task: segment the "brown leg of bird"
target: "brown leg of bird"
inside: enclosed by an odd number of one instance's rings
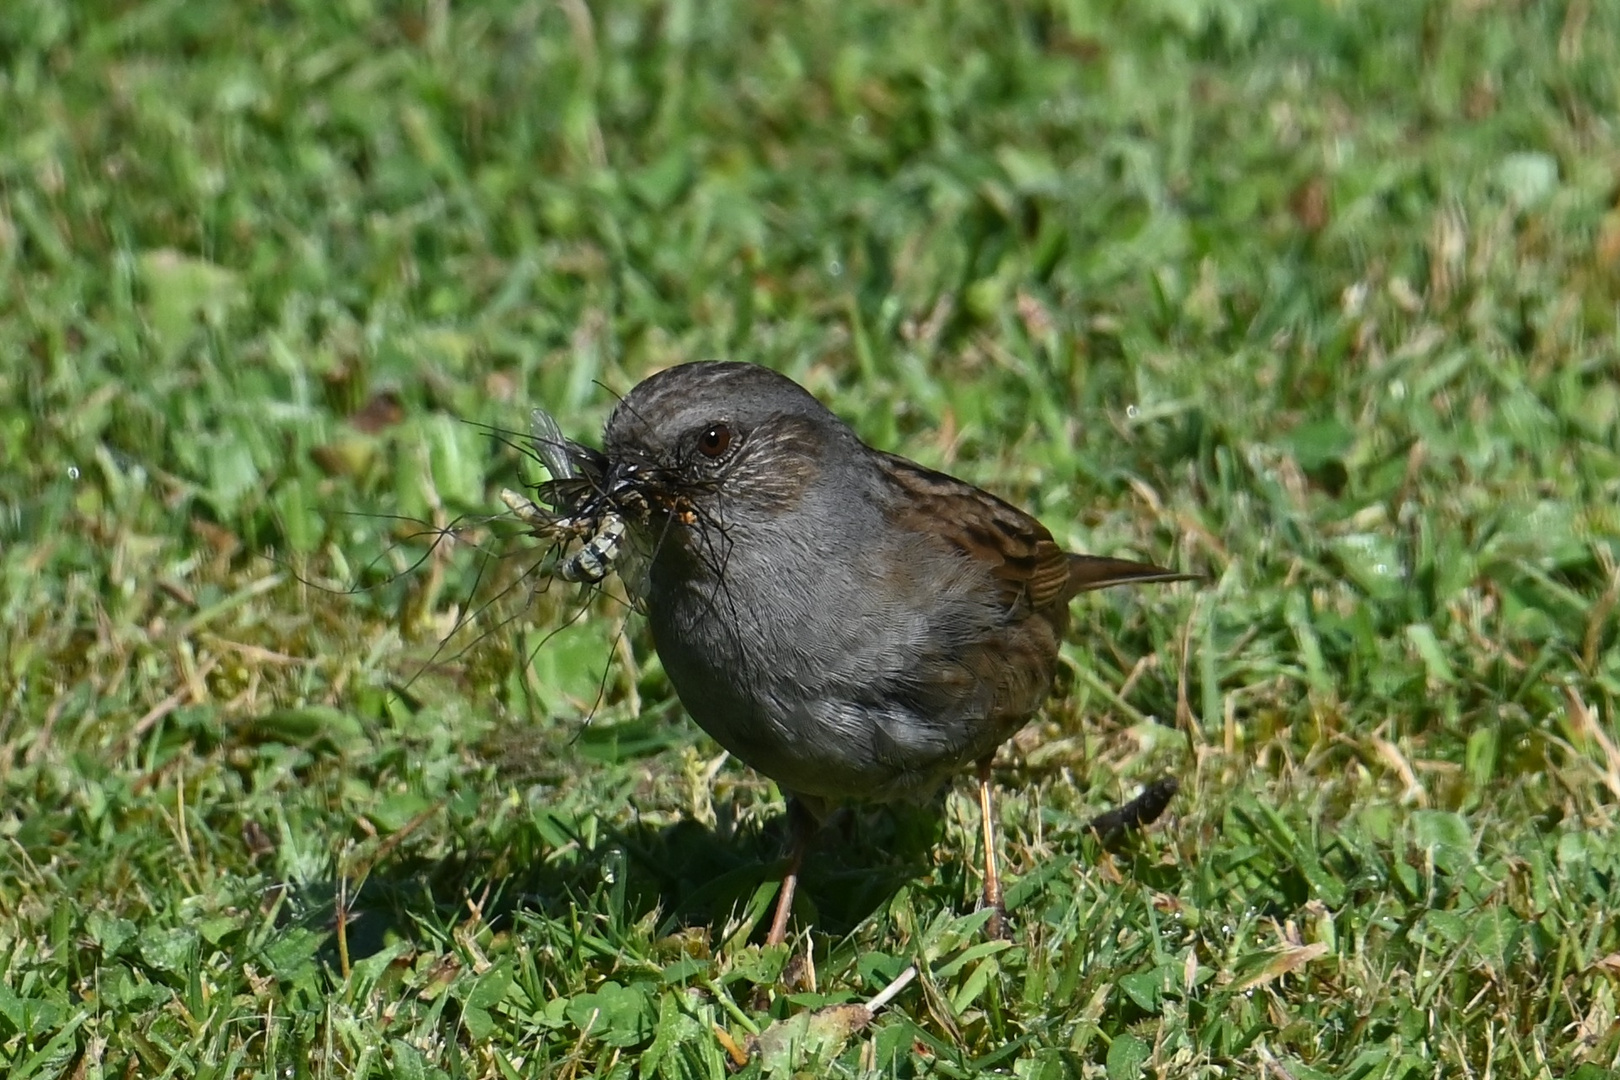
[[[766,945],[780,944],[785,940],[798,878],[807,848],[816,828],[814,816],[800,800],[792,797],[788,803],[788,811],[791,849],[788,866],[782,880],[771,926],[766,939]]]
[[[768,945],[780,944],[785,940],[787,927],[791,914],[793,898],[796,891],[797,879],[803,860],[803,845],[796,842],[786,871],[782,880],[771,926],[765,942]]]
[[[987,758],[977,764],[978,788],[981,816],[985,864],[983,888],[983,904],[992,911],[986,928],[989,938],[1002,937],[1005,909],[997,863],[997,848],[991,779],[991,760]]]

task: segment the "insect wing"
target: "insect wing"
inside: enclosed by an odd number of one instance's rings
[[[603,453],[564,437],[553,415],[537,407],[531,411],[531,432],[534,450],[552,478],[538,485],[537,491],[541,500],[559,511],[575,513],[593,496],[599,494],[608,472],[608,459]]]
[[[535,488],[538,501],[552,507],[549,511],[515,493],[503,491],[502,498],[515,515],[535,528],[536,536],[559,537],[568,533],[585,538],[582,545],[558,563],[558,572],[566,581],[598,583],[610,572],[623,540],[627,523],[610,505],[603,490],[609,462],[604,454],[566,438],[552,414],[538,407],[531,411],[531,434],[534,450],[551,477]]]
[[[536,408],[531,411],[531,436],[534,448],[542,463],[555,480],[570,480],[576,476],[574,444],[564,436],[554,417],[543,409]]]
[[[538,499],[558,512],[569,516],[589,517],[580,510],[597,494],[597,484],[582,477],[565,480],[551,480],[540,483],[535,489]]]

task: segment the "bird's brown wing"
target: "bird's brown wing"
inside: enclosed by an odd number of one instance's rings
[[[930,663],[930,704],[941,709],[968,707],[987,720],[978,752],[987,752],[1030,717],[1048,696],[1055,675],[1059,644],[1069,624],[1068,602],[1078,593],[1119,584],[1182,580],[1190,577],[1153,564],[1065,552],[1037,519],[983,490],[900,457],[888,455],[889,474],[908,496],[896,501],[918,517],[908,527],[931,534],[990,571],[1004,612],[1001,625]]]
[[[1189,580],[1195,577],[1145,562],[1065,552],[1037,519],[991,494],[948,475],[931,470],[894,455],[888,455],[893,479],[912,496],[906,502],[927,519],[930,530],[962,553],[990,567],[1013,621],[1065,607],[1077,593],[1118,585]]]

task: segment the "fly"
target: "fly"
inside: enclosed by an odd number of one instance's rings
[[[540,498],[553,505],[548,510],[520,493],[504,488],[500,493],[501,501],[541,539],[566,544],[581,541],[580,546],[556,562],[556,573],[566,581],[593,584],[601,582],[610,572],[623,544],[627,522],[602,487],[608,464],[603,454],[565,438],[554,418],[542,409],[532,410],[531,431],[534,450],[552,478],[539,486]]]

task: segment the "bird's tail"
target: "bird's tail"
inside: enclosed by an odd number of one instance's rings
[[[1123,584],[1145,584],[1193,580],[1199,580],[1199,575],[1177,572],[1154,564],[1114,558],[1080,554],[1069,554],[1069,591],[1071,595]]]

